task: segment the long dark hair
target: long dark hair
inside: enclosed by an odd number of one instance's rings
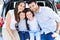
[[[18,13],[18,5],[23,2],[24,3],[26,3],[22,0],[20,0],[20,1],[16,3],[14,12],[15,18],[16,21],[19,22]]]
[[[25,17],[27,12],[31,12],[33,15],[34,18],[34,12],[32,11],[28,8],[29,9],[26,9]],[[27,18],[27,17],[26,16],[26,18]]]
[[[26,14],[27,12],[31,12],[33,15],[34,18],[34,12],[32,11],[28,8],[29,9],[25,9],[26,13],[25,13],[26,21],[27,30],[30,30],[29,25],[27,22],[28,18],[27,19]]]

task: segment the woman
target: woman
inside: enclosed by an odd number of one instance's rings
[[[7,15],[6,16],[6,20],[3,26],[2,31],[3,40],[20,40],[18,33],[15,27],[15,25],[18,21],[18,16],[17,16],[19,11],[23,11],[25,8],[25,3],[22,1],[18,1],[20,2],[16,3],[15,10],[12,10],[8,11]]]

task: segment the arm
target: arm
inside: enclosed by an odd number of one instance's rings
[[[48,10],[50,10],[49,13],[49,17],[56,21],[56,31],[59,31],[60,29],[60,16],[56,13],[54,13],[56,12],[51,9]]]
[[[52,35],[52,37],[57,37],[59,33],[60,29],[60,22],[55,23],[57,24],[57,26],[56,33],[55,31]]]
[[[56,37],[58,35],[60,28],[60,19],[59,15],[52,10],[53,9],[48,9],[49,11],[48,10],[49,16],[49,17],[56,21],[56,32],[53,32],[52,37]]]
[[[60,29],[60,22],[55,23],[57,24],[57,27],[56,32],[59,33]]]
[[[14,37],[14,36],[11,29],[10,30],[10,26],[11,16],[9,13],[7,13],[6,18],[6,28],[12,39],[13,37],[13,40],[15,40]]]
[[[56,32],[53,32],[52,37],[56,37],[58,34],[60,30],[60,18],[58,14],[56,14],[53,10],[51,14],[52,17],[50,17],[56,21]]]

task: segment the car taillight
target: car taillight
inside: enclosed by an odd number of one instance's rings
[[[4,19],[0,18],[0,27],[4,26],[3,25],[3,20]]]
[[[57,9],[60,9],[60,4],[56,4]]]

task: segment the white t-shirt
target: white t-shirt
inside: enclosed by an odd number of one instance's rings
[[[15,25],[17,22],[15,21],[14,10],[9,10],[8,12],[11,16],[10,28],[13,30],[16,30]],[[3,26],[3,28],[6,28],[6,20]]]
[[[27,22],[29,26],[29,29],[34,32],[39,31],[40,31],[40,28],[38,27],[38,23],[35,17],[34,18],[32,21],[28,20]]]

